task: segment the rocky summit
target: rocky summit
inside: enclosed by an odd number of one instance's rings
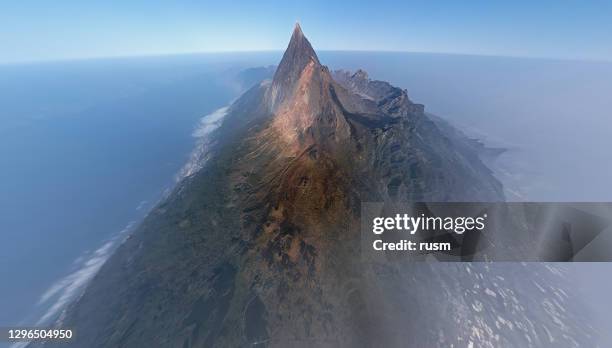
[[[253,87],[231,105],[222,126],[214,133],[209,158],[200,170],[181,181],[167,199],[154,208],[140,226],[103,267],[81,297],[60,318],[63,327],[75,328],[76,338],[69,343],[76,347],[232,347],[255,346],[283,347],[474,346],[573,346],[590,342],[590,331],[574,321],[568,293],[557,290],[562,286],[561,272],[546,265],[502,265],[471,264],[381,263],[375,268],[364,264],[360,251],[360,208],[362,202],[437,201],[503,201],[502,187],[481,160],[480,147],[447,123],[426,113],[423,105],[412,102],[406,90],[369,78],[365,72],[331,71],[322,64],[298,24],[273,78]],[[537,310],[544,302],[549,310]]]

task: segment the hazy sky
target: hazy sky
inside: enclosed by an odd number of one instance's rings
[[[549,0],[479,1],[393,1],[379,0],[366,3],[362,1],[288,1],[207,1],[109,0],[105,1],[59,0],[54,1],[2,0],[0,4],[0,62],[17,62],[54,59],[214,51],[277,50],[285,47],[295,20],[299,20],[305,32],[317,49],[415,51],[612,60],[612,1]]]

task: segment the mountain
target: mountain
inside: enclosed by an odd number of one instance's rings
[[[479,157],[478,146],[447,124],[442,126],[424,112],[424,106],[411,101],[406,91],[381,81],[371,80],[364,71],[333,73],[322,64],[298,24],[272,80],[255,85],[231,105],[222,126],[215,132],[209,158],[202,168],[179,183],[171,195],[151,211],[138,230],[122,244],[81,296],[59,320],[61,326],[74,328],[77,337],[67,345],[79,347],[184,347],[269,346],[273,347],[350,346],[524,346],[537,345],[568,346],[589,342],[589,330],[575,323],[568,295],[560,295],[558,273],[537,264],[527,271],[524,265],[389,263],[372,268],[363,262],[360,246],[360,211],[362,202],[431,201],[503,201],[502,187]]]

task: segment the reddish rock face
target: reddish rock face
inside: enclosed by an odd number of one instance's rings
[[[318,58],[310,43],[303,34],[299,24],[296,24],[290,42],[274,75],[273,81],[268,95],[270,106],[272,111],[276,111],[278,107],[288,98],[292,96],[297,82],[300,78],[304,70],[309,64],[320,65]]]
[[[343,114],[342,106],[335,97],[335,90],[340,87],[334,82],[328,69],[321,65],[315,52],[297,23],[291,40],[281,62],[278,67],[267,95],[270,111],[274,114],[273,127],[281,136],[288,147],[298,152],[312,145],[318,144],[322,145],[330,141],[339,142],[347,139],[350,135],[350,128]]]
[[[490,175],[490,171],[479,161],[476,149],[460,133],[446,134],[425,113],[422,105],[413,103],[409,98],[407,92],[382,81],[372,81],[362,69],[353,74],[340,71],[332,74],[320,61],[300,27],[296,25],[291,40],[270,84],[262,86],[264,97],[262,103],[271,115],[263,130],[256,134],[257,144],[266,144],[264,148],[276,147],[280,157],[304,158],[305,152],[316,152],[319,158],[329,159],[339,170],[349,173],[346,181],[368,182],[359,190],[371,194],[378,199],[423,200],[502,200],[503,196],[500,184]]]

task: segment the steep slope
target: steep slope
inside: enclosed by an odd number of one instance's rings
[[[466,291],[472,286],[473,272],[497,278],[496,289],[514,284],[518,277],[477,266],[410,264],[373,270],[364,266],[360,254],[360,202],[409,200],[454,201],[503,200],[501,186],[469,146],[461,146],[426,116],[422,105],[412,103],[404,91],[358,74],[332,74],[319,60],[298,25],[272,81],[254,87],[232,105],[222,127],[216,132],[213,156],[203,169],[181,182],[167,200],[157,206],[101,270],[82,297],[68,310],[61,323],[77,331],[74,347],[147,347],[276,346],[280,347],[413,345],[422,346],[464,344],[472,340],[480,344],[525,345],[544,342],[552,331],[562,342],[584,342],[585,332],[568,334],[565,313],[556,317],[561,325],[533,328],[520,336],[495,325],[492,311],[470,313],[474,301]],[[518,306],[513,315],[538,321],[539,313],[527,313],[531,309]]]

